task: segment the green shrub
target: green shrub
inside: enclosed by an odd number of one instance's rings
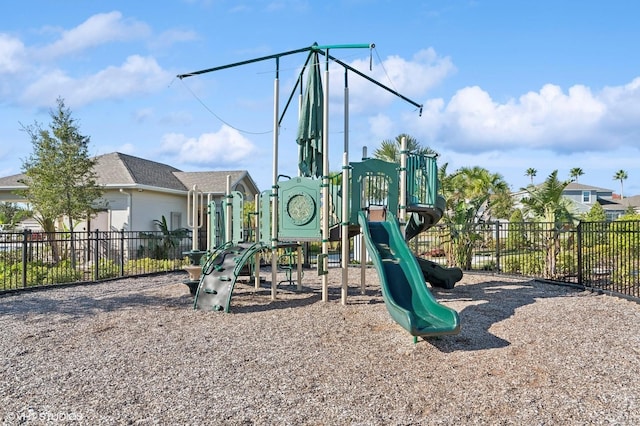
[[[74,282],[81,281],[83,277],[83,273],[77,269],[73,269],[70,261],[67,260],[60,262],[56,265],[45,269],[46,273],[45,279],[47,284],[57,284]]]
[[[177,270],[189,264],[188,258],[178,259],[154,259],[147,257],[144,258],[127,261],[124,268],[125,275],[133,275],[143,273],[165,272]]]
[[[113,261],[105,259],[101,259],[98,263],[98,280],[118,277],[120,274],[120,266]],[[95,277],[95,265],[93,265],[91,269],[91,278]]]
[[[522,272],[521,270],[522,268],[521,263],[519,257],[512,256],[507,258],[502,261],[502,268],[503,272],[508,273],[518,274]]]
[[[522,265],[521,263],[522,274],[530,276],[542,276],[544,269],[545,264],[543,254],[535,252],[522,257]]]
[[[560,253],[557,259],[556,266],[556,273],[562,275],[576,275],[578,267],[577,266],[577,261],[574,255],[569,252],[564,251]]]

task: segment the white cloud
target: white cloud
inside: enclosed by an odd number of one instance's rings
[[[8,73],[15,73],[20,71],[24,66],[24,62],[25,47],[22,42],[18,39],[5,34],[0,33],[0,74]]]
[[[119,99],[156,91],[166,85],[171,81],[172,76],[160,67],[154,58],[131,55],[121,66],[111,66],[93,75],[82,78],[75,78],[71,77],[61,70],[49,70],[26,88],[21,97],[23,103],[41,106],[50,106],[60,95],[71,106],[77,107],[101,99]]]
[[[393,128],[393,122],[390,117],[382,114],[377,115],[369,118],[368,122],[369,124],[370,131],[374,140],[381,140],[389,139],[389,135],[394,133]]]
[[[496,149],[530,148],[547,149],[556,152],[600,151],[624,145],[634,146],[640,134],[640,77],[626,85],[606,88],[599,93],[593,93],[591,89],[582,85],[571,86],[565,93],[558,85],[547,84],[537,92],[530,92],[501,104],[492,99],[489,93],[476,86],[463,88],[457,91],[447,103],[440,99],[426,102],[424,116],[417,121],[414,116],[405,118],[411,120],[410,126],[417,137],[438,141],[459,152],[467,151],[478,152]]]
[[[365,59],[353,61],[349,65],[376,81],[389,88],[417,102],[431,89],[440,84],[447,77],[457,70],[449,57],[440,57],[432,47],[418,52],[409,60],[396,56],[389,56],[380,63],[373,63],[372,71],[369,71],[369,60]],[[350,99],[351,103],[350,110],[356,112],[363,110],[378,109],[398,100],[396,96],[362,77],[351,73],[349,79]],[[337,93],[342,97],[343,89],[343,78],[333,77],[331,81],[331,93]],[[332,75],[342,77],[341,66],[334,64]]]
[[[123,19],[122,14],[116,10],[114,12],[97,14],[90,17],[81,24],[74,28],[63,32],[58,40],[38,51],[39,55],[50,58],[57,57],[80,51],[93,47],[116,41],[124,41],[147,37],[151,32],[148,26],[144,23],[129,19]]]
[[[186,136],[182,134],[172,133],[164,135],[160,153],[176,156],[178,162],[197,165],[205,165],[212,168],[229,167],[242,163],[255,152],[256,147],[238,131],[226,125],[222,125],[219,131],[214,133],[205,133],[196,138]]]

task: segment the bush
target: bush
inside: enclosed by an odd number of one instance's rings
[[[100,280],[118,277],[120,274],[120,269],[118,264],[111,260],[105,259],[101,259],[98,263],[98,280]],[[96,276],[95,273],[96,266],[94,264],[91,269],[91,274],[92,280]]]
[[[154,259],[146,257],[148,258],[137,259],[126,262],[124,269],[126,275],[131,275],[148,273],[173,271],[178,270],[190,263],[188,258],[178,259]]]
[[[535,252],[527,255],[522,258],[522,265],[521,263],[522,274],[530,276],[542,276],[544,269],[545,264],[544,257],[541,253]]]
[[[522,273],[521,269],[522,269],[521,265],[520,258],[512,256],[502,261],[502,270],[506,273],[518,274]]]
[[[73,268],[70,262],[65,260],[65,261],[60,262],[56,265],[45,269],[46,273],[45,279],[47,284],[53,284],[68,283],[72,282],[81,281],[83,276],[82,272]]]
[[[557,259],[556,266],[556,273],[562,275],[577,275],[577,261],[575,257],[572,253],[564,251],[565,252],[561,252]]]

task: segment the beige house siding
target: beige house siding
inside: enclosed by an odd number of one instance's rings
[[[171,228],[187,227],[187,193],[195,185],[203,192],[205,204],[209,193],[214,200],[220,202],[226,191],[227,176],[231,176],[231,190],[244,189],[245,199],[252,202],[259,190],[248,172],[243,170],[227,171],[184,172],[167,165],[120,153],[110,153],[95,158],[99,161],[96,167],[99,183],[105,190],[103,197],[95,203],[104,210],[88,221],[80,221],[74,229],[79,230],[102,230],[152,231],[157,230],[153,220],[160,220],[164,215]],[[0,178],[0,201],[21,202],[25,200],[14,194],[15,190],[25,187],[17,182],[24,176],[22,174]],[[206,206],[202,206],[202,214],[206,214]]]

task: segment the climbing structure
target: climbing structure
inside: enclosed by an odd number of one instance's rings
[[[229,242],[214,250],[203,265],[201,279],[194,300],[194,309],[208,310],[229,312],[232,293],[239,276],[244,275],[251,275],[251,260],[256,253],[268,248],[260,243],[242,243],[236,244]]]
[[[435,156],[410,155],[403,140],[400,165],[366,157],[360,162],[348,162],[348,129],[348,73],[356,74],[417,107],[422,113],[422,106],[376,81],[331,55],[330,49],[374,48],[374,44],[363,44],[320,46],[316,43],[309,47],[180,75],[179,79],[265,60],[275,60],[273,152],[273,182],[270,190],[262,192],[256,203],[257,228],[250,246],[245,235],[238,239],[231,237],[231,211],[227,212],[226,228],[227,232],[223,245],[212,253],[203,269],[194,305],[197,309],[228,310],[232,291],[241,269],[253,256],[265,250],[271,250],[271,298],[276,297],[279,248],[306,241],[319,241],[323,252],[318,257],[318,272],[322,279],[322,301],[328,301],[328,257],[329,241],[340,240],[342,248],[342,303],[346,303],[348,288],[348,273],[350,238],[360,233],[378,267],[388,308],[393,317],[414,336],[435,335],[458,332],[459,328],[456,313],[438,304],[429,293],[424,279],[433,285],[451,288],[461,277],[461,271],[416,259],[405,242],[440,221],[444,210],[444,200],[438,193],[437,166]],[[279,70],[281,57],[302,52],[309,53],[284,111],[298,87],[303,88],[303,76],[307,71],[307,84],[300,96],[299,124],[296,140],[299,151],[299,177],[284,177],[278,173],[279,128],[282,118],[279,109]],[[329,133],[328,129],[329,69],[330,60],[344,68],[345,123],[342,173],[339,179],[329,176]],[[320,56],[324,57],[324,78],[321,74]],[[400,319],[407,315],[416,321]]]

